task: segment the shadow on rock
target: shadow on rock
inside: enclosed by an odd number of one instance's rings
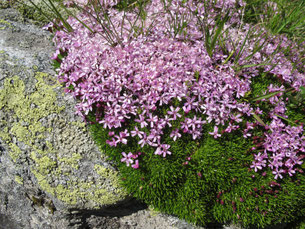
[[[147,205],[134,199],[130,199],[129,201],[121,203],[104,208],[100,210],[99,209],[95,210],[87,210],[71,209],[69,214],[70,222],[70,226],[77,226],[81,229],[91,229],[93,224],[96,227],[105,229],[110,228],[114,229],[121,228],[120,223],[118,219],[125,216],[131,215],[141,210],[147,209]]]

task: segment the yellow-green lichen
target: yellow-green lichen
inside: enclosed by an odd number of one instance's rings
[[[15,176],[15,180],[18,184],[23,185],[23,178],[19,176]]]
[[[56,94],[53,89],[59,85],[52,86],[44,84],[44,78],[49,77],[47,73],[36,73],[35,77],[37,81],[36,86],[36,91],[28,96],[25,93],[25,86],[23,81],[18,76],[14,76],[10,78],[6,78],[4,82],[4,89],[0,90],[0,109],[4,108],[5,112],[13,112],[12,117],[18,121],[13,123],[10,129],[6,128],[0,131],[0,137],[7,142],[11,140],[10,136],[14,136],[20,141],[28,145],[33,146],[35,139],[42,138],[45,129],[39,121],[42,118],[51,113],[58,113],[65,108],[54,105],[56,98]],[[9,145],[11,157],[15,163],[21,154],[21,151],[16,144],[10,143]],[[37,106],[37,108],[33,110],[32,106]]]
[[[100,165],[95,165],[95,170],[97,173],[97,174],[106,179],[108,179],[116,181],[117,182],[113,182],[113,186],[116,188],[120,187],[118,180],[118,172],[112,170],[104,167]]]
[[[6,142],[8,145],[11,139],[10,135],[8,133],[8,127],[6,127],[1,131],[0,132],[0,138],[5,142]]]
[[[16,162],[18,158],[19,158],[22,153],[22,152],[19,147],[15,144],[14,143],[10,143],[9,145],[10,149],[10,156],[14,162]]]
[[[48,74],[42,73],[36,73],[35,76],[36,81],[35,88],[31,93],[27,92],[24,82],[17,76],[5,79],[3,89],[0,89],[0,109],[6,113],[10,112],[13,118],[13,123],[6,123],[7,127],[0,130],[0,138],[9,143],[14,138],[21,142],[31,149],[29,155],[23,155],[25,152],[21,150],[17,144],[10,143],[8,146],[11,158],[15,162],[22,163],[18,159],[22,156],[30,157],[34,164],[31,168],[31,172],[34,174],[41,189],[56,197],[60,200],[68,204],[74,205],[78,203],[90,202],[92,207],[111,204],[123,199],[127,194],[119,185],[117,172],[98,165],[94,167],[96,175],[93,180],[88,181],[75,175],[79,167],[83,156],[80,152],[76,152],[82,144],[83,137],[79,137],[77,144],[70,143],[63,148],[64,152],[59,151],[61,148],[46,140],[47,135],[58,135],[59,141],[71,141],[75,140],[77,131],[85,131],[86,127],[85,123],[75,122],[68,123],[61,115],[53,120],[56,124],[61,123],[66,127],[63,129],[57,130],[50,120],[42,124],[41,120],[52,114],[59,114],[64,108],[57,105],[57,96],[55,89],[60,86]],[[54,180],[60,181],[69,180],[63,184],[55,184]],[[7,121],[2,120],[0,125]],[[80,151],[84,153],[89,152]]]
[[[83,158],[82,157],[81,155],[76,153],[72,153],[71,156],[72,157],[68,157],[58,158],[59,163],[60,162],[64,162],[65,164],[69,164],[72,168],[77,169],[79,168],[79,164],[78,166],[79,161]]]
[[[82,122],[71,122],[71,126],[72,125],[82,128],[83,131],[86,131],[86,123]]]
[[[15,4],[14,8],[16,8],[22,16],[22,17],[27,18],[33,20],[32,23],[39,25],[47,24],[50,20],[50,18],[56,18],[53,16],[55,15],[51,13],[49,9],[47,12],[47,6],[44,4],[38,4],[38,8],[39,6],[47,15],[47,17],[43,14],[37,9],[28,1],[19,1],[19,3]]]
[[[0,30],[2,30],[6,28],[7,27],[12,28],[11,22],[10,24],[9,22],[2,19],[0,19],[0,23],[1,27],[0,25]]]
[[[160,214],[162,212],[158,210],[152,206],[148,206],[149,211],[150,215],[154,217]]]
[[[57,17],[54,11],[50,10],[49,6],[48,6],[43,2],[45,1],[33,1],[39,9],[39,10],[27,0],[23,0],[21,1],[17,1],[17,2],[14,6],[24,18],[32,19],[32,23],[39,25],[44,25],[48,23],[53,19]],[[53,4],[54,4],[58,12],[60,12],[61,16],[65,18],[69,16],[62,6],[63,2],[62,0],[53,0]],[[77,11],[73,8],[69,8],[69,10],[73,12],[75,15]]]
[[[46,156],[44,156],[40,158],[37,157],[35,152],[33,152],[31,153],[31,157],[36,163],[37,167],[36,171],[43,175],[47,175],[52,172],[55,167],[56,169],[57,162],[53,160],[50,158]]]

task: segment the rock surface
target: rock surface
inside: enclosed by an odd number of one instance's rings
[[[86,228],[137,229],[144,228],[148,229],[197,228],[175,217],[157,213],[148,209],[144,204],[137,202],[130,197],[119,184],[118,172],[108,163],[100,150],[95,145],[87,131],[85,124],[74,114],[74,99],[63,94],[62,88],[56,80],[50,58],[53,48],[50,34],[31,24],[20,23],[20,17],[14,9],[0,9],[0,177],[0,228],[19,229],[43,229],[54,228],[63,229]]]

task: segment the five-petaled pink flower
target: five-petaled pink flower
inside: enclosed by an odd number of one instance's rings
[[[168,114],[172,116],[172,120],[176,120],[178,116],[180,119],[181,115],[178,113],[180,109],[178,106],[176,109],[172,106],[170,106],[170,111],[167,112]]]
[[[170,148],[170,145],[166,144],[161,144],[161,146],[160,144],[154,154],[159,155],[163,155],[164,158],[167,154],[170,155],[171,155],[171,152],[167,150]]]
[[[132,157],[133,159],[133,155],[130,151],[127,155],[125,152],[122,152],[123,158],[122,157],[121,162],[125,162],[127,166],[131,166],[129,165],[133,163]]]
[[[220,135],[222,134],[218,134],[218,127],[216,126],[214,126],[214,131],[213,132],[209,132],[209,134],[213,135],[215,139],[222,136]]]

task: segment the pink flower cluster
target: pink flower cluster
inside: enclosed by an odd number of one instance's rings
[[[261,113],[259,108],[253,109],[249,102],[241,102],[246,93],[251,90],[251,78],[258,76],[258,67],[250,67],[237,73],[233,61],[225,61],[228,56],[223,54],[222,48],[217,46],[213,58],[208,55],[203,39],[204,35],[200,22],[206,20],[211,30],[215,24],[215,19],[218,14],[224,14],[227,9],[234,13],[226,27],[230,31],[237,31],[230,24],[240,22],[241,7],[245,4],[241,1],[216,1],[216,5],[206,6],[195,1],[185,1],[175,0],[169,7],[160,0],[154,0],[146,7],[147,19],[141,23],[136,20],[136,14],[131,12],[124,13],[111,8],[106,10],[112,18],[112,26],[118,30],[111,33],[99,23],[93,20],[91,16],[83,13],[78,16],[95,32],[90,32],[78,20],[71,18],[67,19],[74,31],[69,33],[60,30],[55,33],[54,41],[57,48],[54,59],[58,59],[59,54],[66,54],[58,71],[58,78],[66,87],[66,91],[79,101],[76,107],[78,114],[85,118],[91,111],[95,112],[97,121],[105,128],[111,130],[107,142],[111,147],[118,147],[122,144],[127,144],[131,138],[136,138],[139,145],[154,147],[155,154],[165,157],[174,153],[170,151],[170,145],[165,142],[163,137],[165,130],[169,130],[170,137],[175,141],[184,134],[190,134],[194,140],[201,138],[204,125],[208,123],[214,124],[214,129],[210,134],[216,139],[222,135],[244,127],[243,133],[245,138],[250,137],[252,129],[260,123],[245,122],[242,118]],[[302,162],[297,150],[303,152],[305,139],[301,135],[301,128],[294,129],[288,126],[275,128],[274,125],[282,125],[275,114],[285,115],[285,105],[279,96],[269,99],[273,108],[271,117],[273,124],[266,136],[264,155],[258,154],[252,166],[256,170],[267,166],[267,158],[270,168],[280,177],[282,165],[292,175],[295,171],[294,167]],[[283,80],[297,89],[301,86],[305,86],[305,74],[292,72],[291,64],[286,63],[287,59],[283,53],[275,57],[283,60],[277,68],[265,67],[266,71],[283,76]],[[266,43],[266,48],[254,55],[250,63],[255,64],[265,60],[275,48],[272,38]],[[139,162],[137,154],[123,152],[122,162],[135,168],[139,168]],[[240,56],[239,65],[247,64],[247,58],[256,43],[248,41]],[[227,41],[237,41],[237,53],[242,41],[235,39],[233,33],[228,33]],[[132,32],[132,23],[142,29],[142,33]],[[283,133],[289,142],[276,141]],[[107,42],[114,39],[119,43],[115,46],[109,46]],[[275,150],[268,147],[276,142],[281,145]],[[132,131],[126,123],[132,122],[137,123]],[[228,42],[227,49],[231,53],[234,47]],[[246,24],[239,35],[245,37]],[[271,153],[279,159],[270,159]],[[165,113],[160,112],[163,108],[167,109]],[[290,146],[294,139],[295,146]],[[219,133],[220,126],[224,131]],[[131,23],[123,23],[128,19]],[[268,91],[273,91],[271,85]],[[179,126],[172,127],[178,122]]]
[[[275,176],[276,180],[278,177],[283,178],[283,174],[289,174],[289,176],[293,176],[296,172],[300,170],[297,166],[303,163],[302,159],[305,157],[305,136],[301,134],[304,133],[303,126],[294,127],[296,126],[286,126],[280,119],[274,118],[268,127],[269,127],[269,131],[265,133],[265,137],[263,145],[263,154],[259,153],[255,155],[255,159],[250,167],[254,168],[255,172],[267,166],[271,168],[272,172]]]
[[[141,156],[141,152],[136,153],[134,154],[130,152],[127,154],[124,152],[122,152],[123,159],[122,157],[121,162],[125,162],[128,167],[131,165],[132,168],[137,169],[139,168],[139,160],[134,160],[137,159],[140,154]]]

